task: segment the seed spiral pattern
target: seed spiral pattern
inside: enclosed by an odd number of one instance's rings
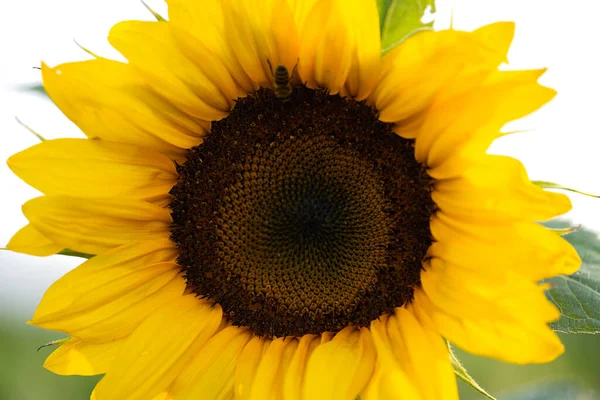
[[[271,91],[262,90],[253,96],[239,101],[229,117],[214,124],[204,143],[189,152],[186,163],[178,167],[179,181],[172,191],[172,236],[180,251],[179,262],[185,272],[188,285],[199,296],[209,298],[220,305],[231,324],[250,327],[256,335],[274,337],[338,331],[348,325],[365,326],[378,317],[411,300],[414,287],[419,285],[421,263],[430,244],[429,218],[434,209],[430,194],[430,180],[422,166],[414,160],[412,143],[393,134],[389,126],[379,121],[368,106],[318,91],[302,88],[286,103],[278,102]]]

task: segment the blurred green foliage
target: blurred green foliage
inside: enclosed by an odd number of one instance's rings
[[[0,400],[80,400],[89,399],[90,394],[99,377],[60,376],[52,373],[43,368],[43,363],[47,355],[51,352],[53,348],[45,348],[37,351],[38,347],[52,340],[64,337],[64,334],[43,330],[33,326],[26,325],[25,321],[20,321],[8,316],[0,314],[0,355],[2,361],[0,365]]]
[[[535,365],[514,365],[487,358],[474,356],[454,348],[457,355],[469,372],[483,388],[500,400],[593,400],[600,399],[600,335],[574,334],[559,334],[566,348],[564,354],[551,363]],[[465,384],[459,381],[459,386],[462,400],[479,400],[484,399],[481,395]],[[562,397],[565,393],[569,393],[569,397]],[[556,390],[549,391],[550,386]]]

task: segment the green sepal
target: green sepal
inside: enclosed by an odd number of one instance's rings
[[[68,336],[67,338],[57,339],[42,345],[37,348],[37,351],[41,350],[42,348],[58,346],[62,345],[67,342],[70,338]]]
[[[478,384],[474,378],[470,376],[470,375],[465,368],[458,359],[456,355],[453,351],[450,343],[446,340],[446,345],[449,353],[452,365],[454,369],[455,375],[468,385],[470,386],[485,397],[492,400],[497,400]]]
[[[141,0],[142,3],[149,12],[155,17],[157,21],[165,21],[167,20],[155,11],[143,0]]]
[[[89,259],[95,256],[96,255],[73,251],[68,249],[65,249],[55,254],[67,256],[74,257]],[[0,251],[12,251],[11,249],[5,248],[0,248]]]
[[[104,59],[104,57],[102,57],[95,53],[89,49],[85,47],[79,43],[74,38],[74,43],[82,50],[91,56],[97,59]]]
[[[17,117],[15,117],[16,121],[22,126],[35,136],[41,141],[45,141],[46,139],[40,134],[35,131],[30,127],[24,123]],[[44,91],[43,86],[39,85],[42,87],[42,91],[43,89]],[[42,92],[45,93],[45,92],[46,91]]]
[[[542,188],[552,189],[556,189],[569,191],[587,196],[596,198],[600,198],[600,195],[596,195],[585,192],[575,189],[566,187],[552,182],[542,181],[530,181],[534,184]]]
[[[581,228],[580,224],[579,226],[570,227],[562,228],[548,228],[551,230],[555,233],[559,235],[563,236],[567,234],[579,231]]]
[[[424,30],[432,30],[433,22],[426,23],[420,22],[427,8],[431,7],[431,12],[435,12],[435,0],[377,0],[377,4],[380,20],[380,32],[382,53],[385,54],[414,33]]]
[[[84,258],[89,259],[95,256],[96,255],[73,251],[68,249],[65,249],[61,251],[56,254],[74,257]]]

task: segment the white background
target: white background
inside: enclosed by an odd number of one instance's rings
[[[533,115],[510,125],[509,129],[533,129],[527,132],[509,136],[495,143],[491,151],[515,156],[524,162],[532,179],[552,181],[591,192],[600,193],[600,158],[598,148],[600,105],[600,81],[598,16],[600,9],[600,0],[456,0],[454,6],[454,28],[470,30],[490,22],[508,20],[517,22],[516,36],[509,57],[511,67],[527,68],[550,67],[541,82],[558,90],[559,94],[551,103]],[[49,101],[40,96],[22,91],[22,87],[40,82],[40,72],[34,68],[43,60],[52,66],[62,62],[90,58],[73,43],[73,39],[101,55],[120,58],[105,39],[112,24],[125,19],[153,19],[140,2],[135,0],[20,0],[4,2],[0,27],[0,248],[26,221],[20,211],[21,204],[38,194],[10,173],[4,162],[10,155],[37,143],[37,139],[14,120],[16,116],[47,138],[83,136]],[[61,256],[45,258],[32,257],[0,251],[0,315],[10,312],[13,316],[24,320],[30,317],[44,290],[55,280],[81,261]],[[574,209],[568,216],[575,222],[600,232],[600,200],[572,195]],[[449,27],[450,3],[438,0],[437,28]],[[160,0],[148,1],[154,9],[166,16],[166,7]]]

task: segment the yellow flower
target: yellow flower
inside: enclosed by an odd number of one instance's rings
[[[500,71],[513,35],[513,23],[497,23],[469,32],[451,30],[416,34],[382,57],[376,3],[368,0],[281,0],[215,1],[169,0],[169,21],[117,23],[108,40],[128,60],[128,64],[103,58],[42,68],[44,86],[55,103],[89,138],[48,140],[11,157],[7,163],[19,177],[45,194],[26,203],[22,209],[29,222],[9,243],[11,250],[43,256],[69,250],[96,255],[49,287],[30,323],[71,336],[46,360],[45,367],[59,374],[104,375],[91,397],[98,399],[344,399],[456,399],[459,395],[444,338],[470,352],[516,363],[548,362],[559,355],[564,347],[547,324],[560,314],[545,298],[542,278],[575,272],[581,260],[566,241],[537,223],[570,210],[568,197],[543,190],[530,182],[520,161],[485,153],[505,123],[533,112],[556,94],[536,82],[544,70]]]

